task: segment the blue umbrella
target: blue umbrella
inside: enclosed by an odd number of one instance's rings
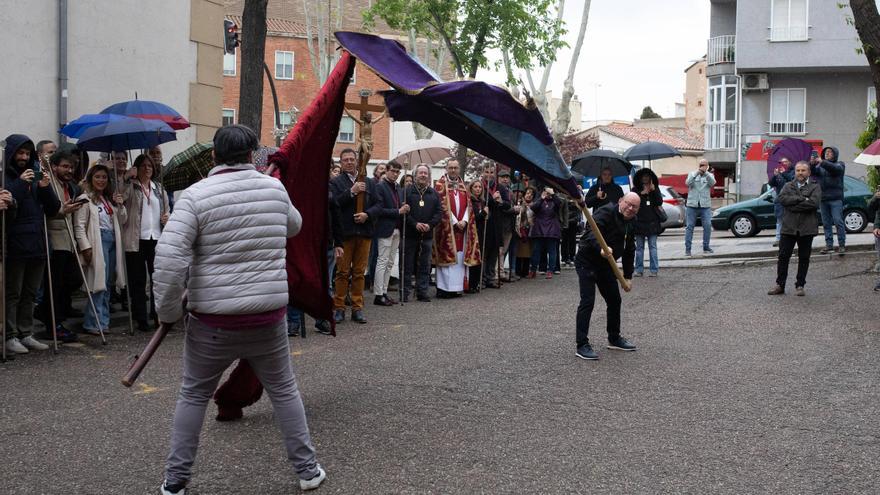
[[[150,119],[163,121],[175,130],[184,129],[190,127],[190,123],[175,110],[169,106],[159,102],[144,100],[131,100],[110,105],[99,113],[106,114],[114,114],[140,118],[145,119]]]
[[[107,152],[137,149],[147,149],[163,143],[176,140],[175,131],[165,123],[157,120],[150,120],[131,117],[122,117],[118,119],[112,119],[105,123],[92,126],[82,133],[77,144],[80,149],[92,151],[103,151]]]
[[[113,114],[85,114],[67,124],[60,129],[60,133],[68,137],[75,139],[79,139],[86,130],[94,126],[107,123],[111,121],[124,119],[124,116]]]

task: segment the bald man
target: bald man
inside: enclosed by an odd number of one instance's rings
[[[607,306],[607,317],[608,349],[623,351],[635,351],[636,347],[620,334],[621,315],[621,298],[615,276],[608,260],[615,261],[622,257],[623,273],[626,280],[631,281],[634,269],[635,242],[633,232],[633,223],[641,203],[639,195],[630,191],[616,203],[609,203],[595,210],[593,217],[610,251],[604,253],[593,231],[589,230],[582,236],[575,261],[575,267],[579,278],[580,302],[577,309],[576,330],[577,357],[587,360],[598,360],[598,354],[593,350],[588,337],[590,321],[595,302],[595,294],[597,287]]]

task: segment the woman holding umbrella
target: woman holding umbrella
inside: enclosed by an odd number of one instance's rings
[[[644,271],[644,248],[647,240],[649,252],[649,277],[657,277],[659,269],[659,260],[657,250],[657,239],[662,229],[661,225],[666,216],[662,206],[662,195],[659,189],[659,179],[651,169],[641,168],[634,176],[633,192],[639,194],[641,204],[635,220],[634,231],[636,244],[635,263],[635,276],[642,276]]]
[[[121,195],[114,191],[110,183],[111,170],[103,165],[94,165],[88,171],[82,185],[83,193],[76,200],[86,203],[87,207],[81,208],[75,213],[74,233],[81,255],[87,286],[92,289],[98,318],[91,312],[85,312],[83,327],[85,332],[94,335],[100,334],[101,329],[110,328],[110,294],[115,273],[116,288],[122,289],[125,285],[123,271],[115,269],[123,263],[122,227],[127,219],[127,212]]]
[[[134,160],[133,168],[136,172],[136,177],[128,181],[128,193],[125,203],[128,218],[124,225],[123,236],[127,273],[131,281],[130,288],[131,310],[140,331],[152,331],[147,321],[145,288],[148,274],[151,282],[155,255],[155,248],[163,227],[168,219],[169,203],[166,195],[159,184],[153,180],[155,167],[152,158],[143,153]],[[151,305],[150,315],[155,319],[155,308]]]

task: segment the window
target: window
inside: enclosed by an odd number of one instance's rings
[[[805,104],[806,89],[772,89],[771,94],[770,125],[770,134],[806,134]]]
[[[350,84],[356,84],[357,66],[355,66],[353,70],[352,75],[350,79]]]
[[[290,127],[292,123],[292,117],[291,112],[287,111],[281,111],[279,114],[279,119],[281,127]]]
[[[341,120],[339,134],[337,140],[338,142],[353,143],[354,141],[354,128],[355,124],[353,119],[345,115]]]
[[[226,53],[223,60],[223,76],[236,76],[236,55],[232,54]]]
[[[708,83],[707,119],[705,131],[706,149],[732,149],[735,144],[737,112],[737,80],[735,76],[718,76],[709,78]],[[698,106],[702,105],[702,101],[698,101]]]
[[[808,38],[808,22],[809,0],[771,0],[771,14],[770,41],[806,41]]]
[[[275,79],[285,79],[289,80],[293,79],[294,65],[294,52],[279,51],[275,51]]]
[[[224,126],[231,125],[235,123],[235,110],[231,109],[223,108],[222,111],[222,125]]]
[[[875,112],[877,103],[876,94],[876,88],[872,86],[868,88],[867,99],[867,113],[870,114]]]

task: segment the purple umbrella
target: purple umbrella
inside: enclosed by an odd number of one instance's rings
[[[768,179],[773,176],[775,169],[779,167],[779,161],[783,158],[788,158],[793,165],[800,161],[809,161],[813,149],[811,145],[800,139],[794,138],[785,138],[774,145],[768,154],[767,167],[767,171]]]

